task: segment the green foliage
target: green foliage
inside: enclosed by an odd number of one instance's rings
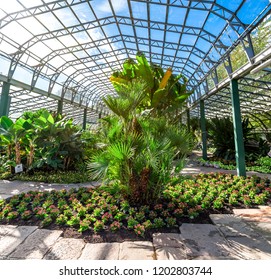
[[[88,168],[92,179],[102,179],[105,183],[112,180],[119,182],[121,186],[127,186],[121,190],[126,192],[126,196],[132,203],[144,203],[158,199],[163,185],[168,181],[173,170],[173,160],[176,160],[176,172],[183,166],[183,160],[192,147],[191,135],[175,121],[176,114],[171,114],[176,108],[177,102],[179,107],[188,96],[185,85],[178,83],[181,76],[177,78],[173,76],[169,68],[165,74],[160,67],[150,66],[142,53],[136,56],[137,62],[129,60],[124,63],[123,70],[112,75],[111,80],[117,92],[117,96],[104,98],[105,103],[115,115],[104,118],[98,131],[99,135],[97,142],[97,151],[91,156]]]
[[[89,181],[89,178],[87,173],[86,172],[76,171],[63,171],[59,170],[61,171],[35,171],[34,174],[23,173],[17,174],[12,177],[12,180],[31,181],[39,182],[52,183],[68,184],[77,183],[83,183]],[[10,178],[9,177],[9,173],[5,174],[4,173],[2,179]]]
[[[208,121],[208,138],[213,145],[215,149],[214,156],[216,157],[223,158],[227,160],[231,160],[235,159],[235,153],[234,132],[232,120],[229,118],[225,118],[221,119],[217,118],[214,118]],[[246,159],[252,161],[261,156],[266,155],[269,148],[268,143],[258,138],[254,133],[254,128],[251,124],[249,119],[247,118],[242,121],[243,134],[243,138],[245,147]]]
[[[269,167],[271,170],[271,157],[267,156],[268,157],[262,157],[257,160],[256,163],[257,164],[264,167]]]
[[[132,207],[122,194],[120,193],[113,196],[102,188],[93,189],[89,188],[84,188],[58,191],[46,192],[31,191],[27,193],[20,194],[6,200],[0,200],[0,218],[1,222],[6,223],[16,219],[16,222],[22,223],[22,220],[27,220],[27,224],[31,224],[32,220],[36,225],[38,217],[39,225],[43,227],[58,225],[74,227],[80,232],[91,230],[97,232],[107,229],[113,231],[123,229],[133,231],[140,236],[144,235],[146,231],[154,228],[169,227],[175,227],[187,219],[194,220],[198,218],[201,219],[201,214],[211,212],[215,209],[222,210],[225,206],[228,210],[229,205],[237,207],[260,205],[268,205],[271,201],[271,194],[270,181],[258,178],[259,177],[246,178],[235,176],[228,174],[210,173],[212,174],[202,174],[185,179],[172,179],[167,186],[163,188],[159,202],[146,205]]]
[[[179,118],[178,111],[182,106],[182,105],[191,93],[187,91],[186,87],[187,81],[185,77],[180,74],[177,76],[172,74],[171,68],[168,68],[165,74],[161,67],[153,64],[149,64],[145,56],[142,52],[138,52],[136,56],[136,61],[129,59],[124,63],[122,71],[114,72],[110,79],[113,85],[118,93],[123,92],[124,87],[128,87],[135,81],[139,81],[139,84],[144,85],[144,90],[137,91],[137,97],[142,111],[149,109],[151,110],[153,115],[165,115],[176,120]],[[122,97],[121,101],[123,109],[129,107],[129,103],[127,99]],[[116,102],[113,97],[108,100]],[[119,108],[115,105],[113,111]],[[121,115],[119,111],[117,115]],[[127,111],[123,110],[124,114]]]
[[[86,142],[84,139],[81,139],[81,130],[73,124],[71,120],[42,109],[34,113],[30,112],[25,112],[22,117],[18,119],[14,122],[7,117],[3,116],[0,120],[0,148],[3,154],[1,161],[4,161],[4,170],[7,170],[6,166],[13,166],[22,163],[27,171],[34,170],[43,170],[47,171],[60,169],[65,170],[74,169],[77,163],[83,160],[83,149]]]

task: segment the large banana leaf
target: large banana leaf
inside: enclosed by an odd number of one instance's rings
[[[153,89],[154,85],[154,78],[153,73],[151,67],[148,62],[145,56],[142,52],[138,52],[137,56],[136,54],[136,59],[138,62],[139,63],[135,65],[135,70],[136,76],[141,78],[146,82],[149,89]]]

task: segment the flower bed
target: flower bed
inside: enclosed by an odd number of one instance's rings
[[[54,225],[61,227],[71,227],[81,232],[96,233],[102,231],[108,231],[115,233],[121,230],[133,231],[137,236],[144,236],[147,231],[157,229],[173,229],[177,227],[184,221],[193,221],[198,222],[209,213],[231,211],[232,207],[252,207],[256,205],[266,205],[271,203],[271,193],[270,182],[257,177],[245,178],[234,176],[230,174],[211,173],[209,174],[202,174],[189,178],[173,178],[170,183],[164,188],[159,201],[152,205],[131,205],[120,193],[112,195],[109,191],[105,191],[103,187],[95,189],[85,188],[46,192],[31,191],[27,193],[23,193],[6,200],[0,200],[0,219],[1,223],[37,224],[42,227],[47,227]]]

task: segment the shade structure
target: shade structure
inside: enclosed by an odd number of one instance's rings
[[[271,90],[270,77],[271,67],[268,62],[271,57],[271,27],[270,22],[271,2],[267,0],[238,0],[234,1],[216,0],[149,0],[145,1],[139,0],[61,0],[57,1],[47,0],[10,0],[0,2],[0,81],[10,83],[10,104],[9,115],[15,119],[24,110],[35,110],[42,107],[57,110],[58,100],[63,100],[63,112],[71,116],[79,123],[83,123],[84,109],[88,109],[87,122],[92,123],[96,121],[99,115],[106,115],[108,112],[102,100],[104,96],[115,93],[109,79],[113,71],[120,69],[126,58],[134,58],[138,51],[143,51],[150,62],[161,65],[165,69],[170,66],[175,74],[181,73],[188,78],[188,89],[194,91],[187,103],[192,116],[199,113],[199,101],[205,99],[205,111],[206,117],[231,115],[230,82],[232,78],[239,79],[240,102],[242,114],[251,113],[251,107],[256,112],[269,110]],[[252,71],[262,64],[265,66],[257,72]]]

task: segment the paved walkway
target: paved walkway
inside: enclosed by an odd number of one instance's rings
[[[95,182],[82,183],[78,184],[54,184],[38,182],[26,182],[14,180],[15,181],[1,180],[0,181],[0,199],[5,199],[14,195],[24,192],[33,191],[33,190],[40,191],[47,191],[56,190],[76,188],[85,187],[95,187],[99,185],[99,183]]]
[[[20,226],[0,225],[0,259],[4,260],[33,259],[60,260],[72,260],[76,259],[87,260],[189,260],[200,260],[211,259],[209,260],[229,259],[236,260],[240,259],[245,260],[256,260],[271,259],[271,207],[263,206],[258,209],[236,209],[233,215],[212,215],[210,216],[214,224],[182,224],[179,234],[175,233],[157,233],[153,235],[153,242],[144,241],[140,242],[106,243],[100,243],[96,244],[86,243],[81,239],[65,238],[62,237],[62,231],[56,230],[39,229],[37,226]]]
[[[197,151],[193,151],[193,152],[185,167],[180,173],[183,175],[193,175],[201,173],[220,172],[225,173],[232,174],[236,175],[237,174],[236,170],[226,170],[219,168],[210,167],[202,166],[198,163],[197,159],[201,157],[201,153]],[[266,179],[267,178],[271,180],[271,174],[267,174],[251,171],[249,171],[245,173],[247,173],[247,176],[251,176],[255,175],[262,178]]]

